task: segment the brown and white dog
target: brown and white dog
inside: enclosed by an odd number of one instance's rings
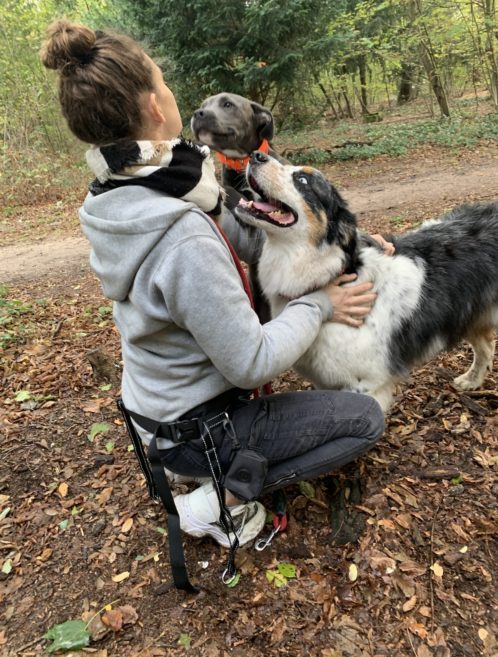
[[[478,389],[493,365],[494,331],[498,326],[498,202],[461,206],[441,218],[427,222],[417,229],[395,238],[395,255],[387,256],[371,238],[358,232],[355,218],[338,192],[316,168],[284,165],[262,153],[254,153],[247,169],[248,184],[262,200],[241,202],[236,211],[239,221],[264,229],[266,237],[259,264],[259,275],[264,293],[269,300],[273,316],[278,315],[289,300],[324,286],[343,272],[357,272],[357,282],[373,281],[378,297],[360,329],[329,321],[324,323],[315,341],[294,367],[319,388],[352,390],[372,395],[386,411],[391,403],[395,384],[407,376],[411,368],[426,362],[441,351],[455,346],[462,340],[467,340],[473,348],[474,360],[468,371],[454,380],[455,386],[463,390]]]

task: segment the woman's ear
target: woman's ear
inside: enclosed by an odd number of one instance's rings
[[[145,103],[145,112],[150,118],[153,122],[161,124],[165,123],[166,121],[165,117],[157,102],[156,94],[152,92],[147,95]]]

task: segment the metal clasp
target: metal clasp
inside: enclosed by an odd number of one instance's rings
[[[284,525],[280,522],[277,524],[266,538],[262,538],[256,541],[254,548],[258,551],[262,551],[268,547],[272,542],[273,539],[279,532],[284,530]]]

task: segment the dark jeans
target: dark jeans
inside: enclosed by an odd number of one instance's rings
[[[243,447],[249,447],[263,454],[268,460],[269,467],[264,489],[265,493],[282,487],[292,482],[313,478],[344,466],[372,448],[384,431],[384,417],[379,405],[372,397],[345,391],[317,391],[313,390],[270,395],[253,400],[240,399],[228,410],[235,432],[235,436],[220,427],[211,432],[217,447],[218,457],[224,473],[227,469],[235,451]],[[210,472],[201,440],[194,440],[165,451],[162,460],[164,466],[175,473],[194,476],[209,476]]]

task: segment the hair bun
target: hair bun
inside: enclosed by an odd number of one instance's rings
[[[51,24],[47,29],[47,37],[41,48],[40,54],[41,60],[44,66],[50,69],[60,70],[64,68],[69,64],[78,65],[83,65],[87,64],[91,61],[93,54],[93,50],[96,40],[96,35],[93,30],[83,25],[65,20],[58,20]]]

